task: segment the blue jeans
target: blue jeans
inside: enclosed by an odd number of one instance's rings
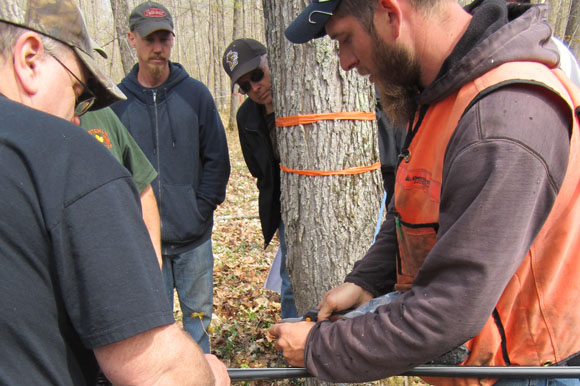
[[[576,378],[553,378],[523,379],[509,379],[505,378],[507,379],[502,379],[493,385],[496,386],[576,386],[580,385],[580,379]]]
[[[287,270],[286,263],[287,251],[284,232],[284,225],[282,221],[280,221],[278,232],[279,241],[280,241],[281,254],[280,275],[282,279],[281,290],[281,318],[292,318],[297,317],[297,312],[294,301],[294,297],[289,276]]]
[[[173,305],[173,289],[176,288],[182,313],[183,327],[199,345],[204,353],[210,353],[210,346],[208,330],[213,310],[213,262],[212,243],[210,239],[199,246],[189,251],[176,255],[164,255],[162,271],[166,292]]]

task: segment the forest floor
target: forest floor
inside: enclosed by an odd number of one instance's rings
[[[214,257],[214,313],[209,330],[212,352],[225,363],[228,368],[260,368],[289,367],[282,356],[276,350],[272,341],[268,336],[268,327],[280,320],[280,296],[275,292],[264,288],[264,284],[279,244],[276,236],[265,250],[258,213],[258,193],[255,181],[246,167],[240,147],[237,131],[227,131],[231,165],[231,175],[229,180],[225,202],[216,209],[215,216],[215,224],[212,238]],[[394,377],[376,384],[385,385],[420,385],[418,378],[402,377]],[[245,382],[244,385],[301,385],[305,383],[303,379]],[[176,298],[176,319],[181,321],[181,316]]]

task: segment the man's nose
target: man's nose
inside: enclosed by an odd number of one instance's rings
[[[154,52],[161,52],[163,48],[163,43],[161,41],[157,40],[156,39],[153,43],[153,48]]]
[[[341,67],[344,71],[349,71],[355,68],[358,63],[358,61],[355,55],[354,55],[349,51],[347,51],[342,49],[340,50],[339,51],[339,59]]]
[[[252,91],[256,91],[260,89],[261,87],[261,83],[259,82],[254,82],[250,80],[250,83]]]

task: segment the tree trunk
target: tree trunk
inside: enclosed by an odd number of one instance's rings
[[[219,27],[214,30],[217,35],[216,48],[216,54],[212,61],[212,65],[216,70],[216,81],[217,79],[216,91],[214,97],[219,111],[224,111],[228,106],[227,100],[230,94],[229,92],[229,88],[225,86],[227,77],[221,65],[221,60],[224,49],[229,42],[226,42],[225,26],[228,21],[227,18],[232,17],[226,14],[225,4],[223,0],[217,0],[218,14],[215,20],[219,20],[221,27]]]
[[[186,38],[185,31],[181,24],[181,18],[179,13],[180,7],[180,0],[172,0],[171,5],[166,2],[164,4],[170,11],[173,17],[173,26],[176,36],[175,40],[180,40]],[[183,63],[183,57],[182,53],[183,49],[183,45],[179,44],[177,46],[175,43],[171,53],[171,60],[179,63]]]
[[[133,51],[128,41],[127,34],[129,32],[128,27],[129,8],[128,7],[127,0],[111,0],[111,6],[115,31],[118,39],[122,67],[125,77],[129,72],[137,60],[133,53]]]
[[[550,10],[549,21],[553,28],[553,34],[563,39],[566,31],[566,26],[568,22],[568,17],[570,13],[571,5],[571,0],[551,0],[549,4],[550,4]]]
[[[244,0],[234,0],[233,9],[233,26],[232,41],[240,38],[244,37],[243,32],[243,16]],[[228,93],[232,95],[230,95],[230,100],[229,121],[226,127],[229,130],[234,130],[236,123],[236,114],[239,107],[241,103],[241,98],[239,94],[229,92],[231,89],[230,83],[228,81]]]
[[[199,31],[200,29],[198,23],[196,23],[196,4],[194,0],[189,0],[189,4],[191,16],[192,35],[193,39],[192,39],[196,44],[201,41]],[[192,65],[197,71],[197,79],[202,80],[203,73],[201,63],[198,56],[196,54],[194,61]]]
[[[282,204],[282,215],[285,225],[288,250],[288,266],[299,314],[317,305],[326,291],[340,284],[355,262],[363,256],[371,244],[375,222],[378,215],[382,190],[380,172],[376,170],[357,175],[314,177],[282,172],[281,176]],[[276,114],[278,118],[302,114],[357,111],[374,112],[374,91],[368,80],[354,72],[344,73],[339,66],[336,45],[326,37],[303,45],[292,45],[283,35],[284,29],[308,2],[304,0],[291,2],[263,0]],[[312,124],[277,128],[282,166],[298,170],[342,170],[357,166],[371,165],[379,161],[376,121],[322,121]]]

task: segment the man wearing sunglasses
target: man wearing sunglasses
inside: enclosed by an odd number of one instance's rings
[[[240,107],[236,115],[241,148],[250,173],[256,178],[259,191],[259,212],[265,246],[269,244],[277,230],[280,242],[281,259],[280,263],[281,289],[281,318],[291,318],[297,316],[292,288],[286,268],[286,247],[284,233],[284,225],[281,218],[280,195],[280,158],[279,154],[269,68],[266,55],[266,48],[256,40],[250,39],[239,39],[232,42],[225,50],[222,61],[224,69],[231,79],[232,92],[237,85],[241,94],[247,94],[248,98]]]
[[[175,325],[172,311],[162,290],[162,281],[148,234],[142,220],[136,190],[130,175],[105,149],[71,123],[90,108],[102,107],[123,98],[123,94],[97,68],[81,13],[72,0],[9,0],[0,5],[0,146],[0,199],[3,203],[0,227],[1,288],[0,312],[0,385],[86,385],[95,383],[98,364],[114,384],[214,384],[215,378],[222,384],[229,384],[225,367],[213,356],[204,356],[198,346]]]

